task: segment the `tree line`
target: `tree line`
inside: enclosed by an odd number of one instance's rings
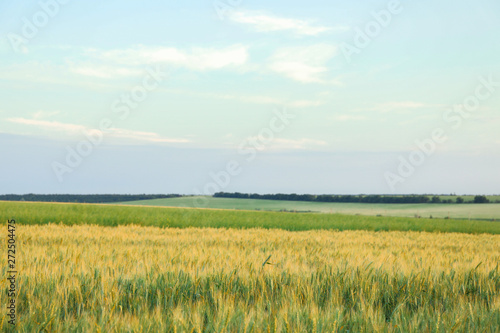
[[[135,195],[131,194],[93,194],[85,195],[63,194],[24,194],[22,195],[10,194],[0,195],[0,200],[7,201],[23,201],[46,202],[56,202],[89,203],[103,203],[122,202],[143,200],[156,199],[181,197],[183,195],[175,194],[156,194],[158,195],[139,194]]]
[[[457,197],[455,201],[448,199],[442,199],[438,196],[418,195],[402,195],[398,196],[384,195],[322,195],[300,194],[284,194],[280,193],[276,194],[249,194],[236,192],[232,193],[222,192],[217,192],[212,196],[218,198],[230,198],[253,199],[279,200],[288,201],[328,202],[355,203],[376,203],[399,204],[434,203],[452,203],[454,202],[460,204],[466,202],[462,197]],[[474,198],[473,203],[488,203],[491,201],[485,196],[479,195]]]
[[[478,195],[474,197],[473,201],[465,201],[462,197],[458,197],[454,200],[448,199],[443,199],[439,196],[419,195],[334,195],[286,194],[281,193],[273,194],[256,194],[217,192],[212,197],[219,198],[262,199],[270,200],[324,202],[357,203],[381,203],[394,204],[427,203],[489,203],[490,201],[485,195]],[[21,195],[13,194],[7,194],[5,195],[0,195],[0,201],[23,201],[46,202],[99,203],[108,203],[158,199],[183,197],[185,195],[175,194],[84,194],[80,195],[70,194],[25,194]]]

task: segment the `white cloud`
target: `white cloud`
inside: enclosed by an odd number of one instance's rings
[[[213,48],[194,48],[189,51],[180,50],[172,47],[148,47],[140,46],[133,48],[120,50],[102,51],[91,49],[86,50],[88,55],[115,63],[133,66],[142,66],[152,64],[169,64],[200,71],[209,70],[215,70],[230,67],[238,67],[244,65],[248,59],[248,47],[241,45],[234,45],[229,47],[219,49]]]
[[[328,71],[328,67],[326,67],[326,63],[337,54],[337,47],[329,44],[318,44],[305,47],[296,47],[282,48],[274,53],[269,62],[269,67],[272,71],[289,78],[304,83],[338,83],[337,81],[331,80],[326,80],[324,76]]]
[[[383,104],[382,106],[388,108],[418,108],[425,107],[426,105],[422,103],[415,102],[409,101],[405,101],[407,102],[391,102]]]
[[[270,149],[275,150],[299,150],[310,149],[314,147],[322,146],[326,146],[328,144],[324,141],[319,140],[304,138],[299,139],[293,140],[295,139],[288,139],[278,138],[274,140],[270,146]]]
[[[182,89],[169,89],[165,88],[160,91],[175,94],[180,94],[205,98],[217,99],[222,100],[229,100],[247,103],[269,105],[285,105],[292,108],[315,107],[325,104],[325,102],[316,100],[296,100],[288,101],[284,99],[280,98],[273,97],[261,95],[253,95],[231,94],[227,94],[204,92],[191,91]]]
[[[37,127],[41,129],[53,131],[65,132],[68,134],[72,134],[81,133],[88,129],[84,126],[80,125],[63,123],[55,121],[49,121],[33,119],[19,118],[8,118],[7,121],[14,123],[25,125],[33,126]]]
[[[382,112],[389,112],[395,110],[400,110],[415,109],[428,107],[437,106],[435,105],[430,105],[422,103],[410,101],[405,101],[401,102],[389,102],[377,105],[377,106],[373,108]]]
[[[231,20],[235,22],[252,26],[255,30],[260,32],[281,31],[290,31],[298,35],[304,35],[313,36],[324,32],[336,30],[347,30],[347,27],[337,27],[335,28],[323,26],[314,26],[309,22],[304,20],[280,17],[274,16],[259,12],[247,11],[235,11],[230,17]]]
[[[370,106],[358,108],[354,111],[359,112],[375,111],[382,113],[386,113],[390,112],[398,114],[411,114],[413,110],[432,111],[445,107],[445,105],[439,104],[428,104],[419,102],[411,101],[390,101],[392,102],[381,103],[375,104]]]
[[[289,107],[300,108],[311,107],[315,107],[320,106],[325,104],[325,102],[316,100],[296,100],[298,101],[294,101],[288,104]]]
[[[319,74],[320,74],[326,71],[323,67],[318,67],[312,66],[299,62],[287,62],[281,61],[274,63],[270,66],[272,70],[276,72],[284,75],[294,80],[306,83],[317,82],[323,82],[323,80],[319,78]]]
[[[46,111],[40,110],[36,112],[32,115],[33,119],[36,119],[49,118],[56,115],[60,113],[60,111]]]
[[[86,62],[85,65],[78,65],[68,61],[64,64],[55,64],[51,62],[47,62],[29,61],[29,62],[13,64],[5,67],[0,66],[0,79],[8,80],[10,85],[15,87],[17,85],[23,89],[29,86],[36,84],[47,85],[47,84],[56,85],[62,85],[66,87],[72,86],[88,90],[109,91],[116,91],[117,87],[120,89],[130,89],[129,85],[121,81],[114,82],[113,84],[102,80],[95,80],[96,75],[90,76],[91,73],[77,73],[76,68],[82,67],[84,68],[89,67],[102,68],[106,67],[98,64],[90,65]],[[108,72],[114,71],[117,66],[109,65],[110,70]],[[120,79],[123,78],[123,75],[116,77]],[[97,76],[103,77],[103,75],[97,74]],[[87,74],[85,77],[81,74]]]
[[[70,70],[74,73],[81,75],[107,79],[123,77],[132,76],[139,76],[143,71],[133,69],[116,67],[114,66],[107,66],[85,65],[71,65]]]
[[[190,141],[185,139],[179,138],[169,138],[163,137],[157,133],[127,130],[126,129],[113,128],[109,130],[109,136],[116,138],[130,139],[133,140],[153,142],[178,143],[186,143]]]
[[[414,126],[418,124],[428,124],[431,122],[435,123],[435,121],[439,119],[439,115],[437,114],[425,114],[427,115],[422,115],[414,117],[408,119],[403,121],[399,121],[397,124],[400,126],[407,126],[411,125]]]
[[[55,132],[63,132],[71,136],[82,136],[86,133],[94,133],[98,130],[81,125],[71,124],[54,121],[49,121],[33,119],[19,118],[8,118],[7,121],[14,123],[36,127],[42,130],[49,131],[51,135]],[[160,143],[185,143],[190,141],[182,138],[167,138],[153,132],[136,131],[118,128],[111,128],[103,134],[108,138],[123,140],[124,139],[132,141],[138,141]]]
[[[313,149],[319,147],[327,146],[327,142],[319,140],[312,139],[306,138],[297,139],[293,139],[275,138],[269,144],[255,147],[257,150],[264,151],[273,151],[294,150],[298,150]],[[247,138],[247,140],[254,141],[258,141],[260,137],[256,136]]]

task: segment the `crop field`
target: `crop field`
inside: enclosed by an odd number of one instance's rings
[[[171,207],[195,207],[200,206],[208,208],[222,209],[262,210],[277,211],[281,210],[296,211],[307,211],[327,213],[353,214],[410,217],[417,215],[424,217],[444,218],[448,217],[458,219],[500,219],[500,204],[490,203],[492,204],[380,204],[358,203],[328,203],[250,199],[216,198],[208,197],[187,197],[163,199],[158,199],[124,202],[120,204],[129,205],[162,206]]]
[[[86,332],[367,332],[498,332],[500,321],[500,224],[496,222],[361,216],[329,214],[263,212],[76,204],[21,203],[0,202],[0,219],[16,218],[17,263],[18,267],[17,332]],[[7,276],[7,255],[1,257],[2,276]],[[0,322],[0,330],[8,331],[7,317],[4,313]],[[0,304],[7,304],[7,292],[0,293]],[[7,232],[0,234],[0,241],[5,245]],[[8,282],[5,278],[0,282],[5,291]]]
[[[165,228],[133,226],[110,227],[79,225],[20,225],[18,229],[19,265],[18,332],[59,331],[134,332],[354,332],[369,331],[392,332],[497,332],[500,325],[500,247],[500,236],[487,234],[476,235],[416,232],[318,231],[295,232],[263,229]],[[6,274],[5,256],[2,256],[2,274]],[[8,326],[4,315],[0,324],[3,330]],[[1,293],[0,300],[5,305],[6,293]]]
[[[481,233],[500,234],[500,223],[488,221],[412,218],[381,216],[382,217],[333,214],[307,213],[292,213],[202,209],[127,206],[88,204],[68,204],[13,202],[0,202],[0,218],[4,220],[11,218],[15,218],[24,224],[46,224],[51,223],[73,225],[86,224],[106,226],[133,225],[184,228],[188,227],[239,228],[244,229],[253,228],[282,229],[292,231],[319,230],[360,230],[383,231],[411,231]]]

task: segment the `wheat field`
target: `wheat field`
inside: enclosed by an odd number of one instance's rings
[[[188,228],[184,229],[131,226],[105,227],[101,226],[49,224],[45,225],[18,225],[17,233],[18,289],[18,332],[94,331],[99,332],[355,332],[367,331],[388,332],[498,332],[500,325],[500,236],[487,234],[476,235],[452,233],[348,231],[330,231],[320,230],[296,232],[261,229]],[[5,314],[1,320],[1,329],[6,332],[9,327]],[[6,258],[2,258],[2,276],[6,276]],[[0,295],[1,304],[6,304],[6,292]],[[2,283],[5,290],[8,282],[4,279]]]

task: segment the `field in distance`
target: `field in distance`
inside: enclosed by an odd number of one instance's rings
[[[483,233],[500,234],[500,223],[491,221],[415,218],[383,216],[379,217],[373,216],[312,213],[288,213],[256,211],[175,208],[144,206],[131,206],[99,204],[41,203],[21,202],[0,202],[0,219],[5,220],[15,217],[21,224],[39,224],[60,223],[68,225],[82,225],[87,224],[105,226],[134,225],[177,228],[203,227],[244,229],[253,228],[282,229],[293,231],[318,230],[353,230],[454,232],[479,234]]]
[[[194,207],[220,209],[256,210],[275,211],[285,210],[289,211],[331,213],[348,214],[375,215],[409,217],[413,217],[416,215],[423,217],[444,218],[449,217],[453,219],[500,219],[500,204],[493,203],[487,204],[380,204],[358,203],[333,203],[290,201],[251,199],[215,198],[209,196],[200,196],[196,197],[186,197],[123,202],[119,204],[128,205],[162,206],[167,207]]]

